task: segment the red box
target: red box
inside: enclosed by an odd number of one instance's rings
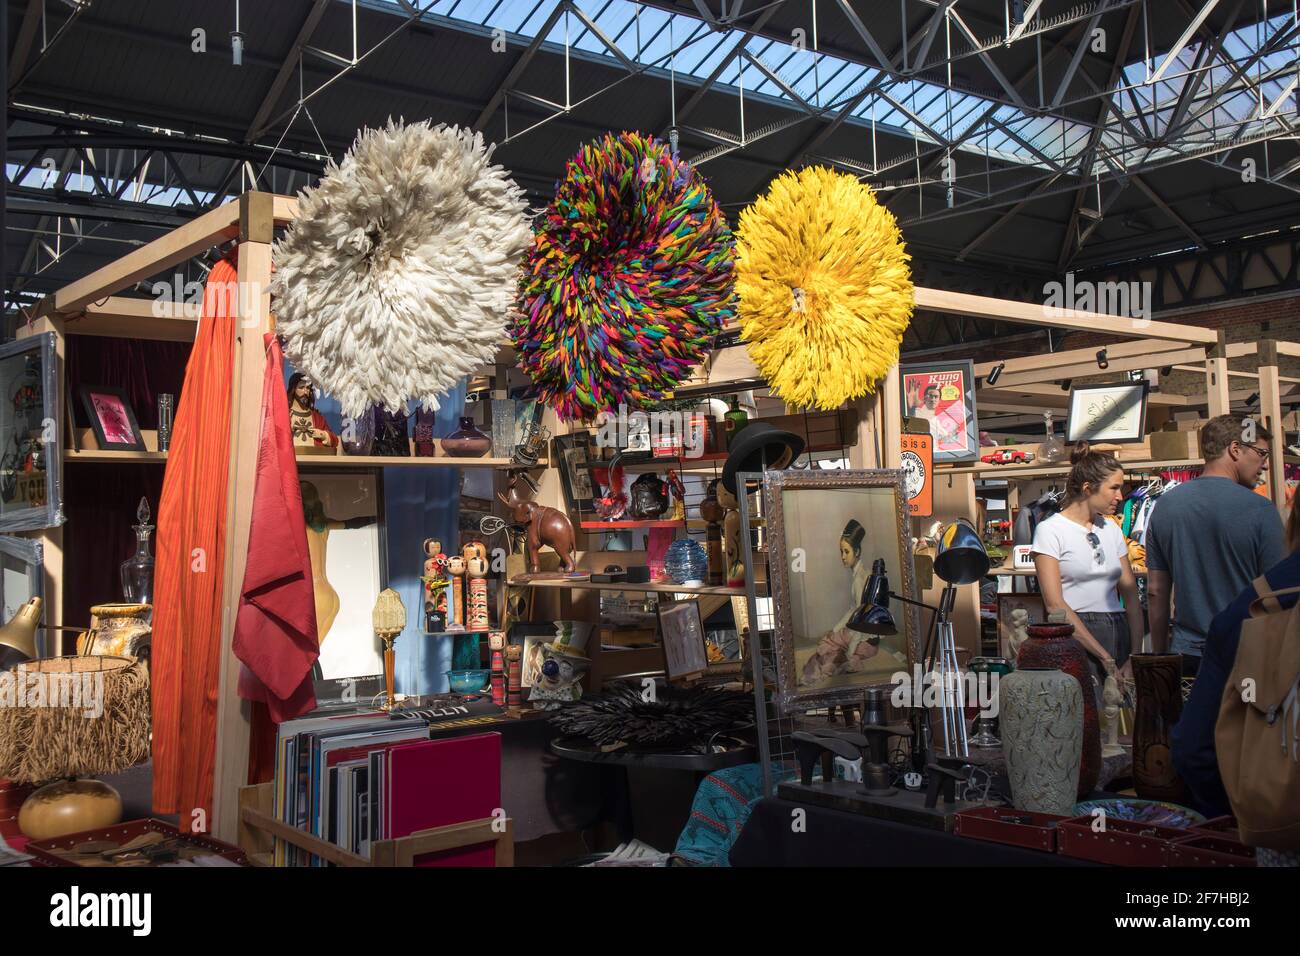
[[[997,807],[984,807],[955,814],[954,833],[964,837],[1053,853],[1057,847],[1056,825],[1068,817],[1031,811]]]
[[[1220,838],[1240,842],[1237,819],[1232,814],[1212,818],[1203,823],[1190,828],[1190,830],[1200,833],[1216,836]]]
[[[1256,867],[1255,850],[1235,840],[1201,833],[1192,833],[1186,837],[1169,845],[1167,849],[1166,865],[1173,867]]]
[[[191,845],[203,848],[240,865],[248,865],[245,853],[240,848],[209,837],[197,834],[183,834],[175,826],[154,818],[124,822],[110,827],[39,841],[30,841],[24,851],[35,857],[41,866],[62,867],[74,867],[78,865],[51,851],[58,849],[70,849],[80,843],[101,840],[110,840],[123,844],[146,833],[154,831],[160,832],[168,837],[177,838]]]
[[[1062,855],[1113,865],[1158,867],[1166,865],[1166,852],[1169,844],[1188,835],[1188,830],[1144,824],[1107,818],[1103,830],[1093,832],[1095,819],[1090,815],[1062,821],[1057,828],[1058,850]]]

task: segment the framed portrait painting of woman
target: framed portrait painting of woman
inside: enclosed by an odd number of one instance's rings
[[[885,593],[916,599],[909,519],[901,471],[881,469],[822,472],[770,471],[764,474],[763,490],[769,537],[769,566],[774,610],[778,685],[777,704],[786,712],[860,700],[867,687],[890,685],[894,673],[907,672],[920,655],[920,629],[916,608],[890,595],[886,600],[895,633],[866,633],[855,628],[866,614],[858,614],[875,563],[881,560],[889,587]]]

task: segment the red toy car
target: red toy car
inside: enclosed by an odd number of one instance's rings
[[[988,464],[1023,464],[1032,462],[1035,457],[1033,453],[1017,449],[1006,448],[1008,449],[999,449],[989,454],[982,456],[981,461]]]

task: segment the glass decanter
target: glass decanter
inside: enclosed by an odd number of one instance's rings
[[[150,536],[155,527],[150,523],[151,513],[146,497],[141,497],[137,510],[137,517],[139,524],[133,526],[137,539],[136,552],[120,566],[121,581],[125,602],[152,605],[152,598],[154,567],[154,558],[150,551]]]
[[[1043,413],[1045,422],[1046,434],[1046,439],[1040,446],[1038,457],[1041,463],[1054,464],[1062,460],[1066,454],[1065,442],[1054,433],[1053,411],[1048,410]]]

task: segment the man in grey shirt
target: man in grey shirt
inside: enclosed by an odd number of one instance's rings
[[[1162,494],[1152,513],[1144,540],[1148,571],[1148,612],[1154,652],[1167,652],[1171,622],[1174,652],[1184,655],[1184,674],[1195,674],[1213,616],[1228,606],[1245,587],[1286,556],[1283,526],[1273,502],[1253,491],[1270,454],[1269,444],[1273,436],[1263,426],[1229,414],[1209,419],[1200,432],[1201,450],[1206,462],[1202,476]]]

